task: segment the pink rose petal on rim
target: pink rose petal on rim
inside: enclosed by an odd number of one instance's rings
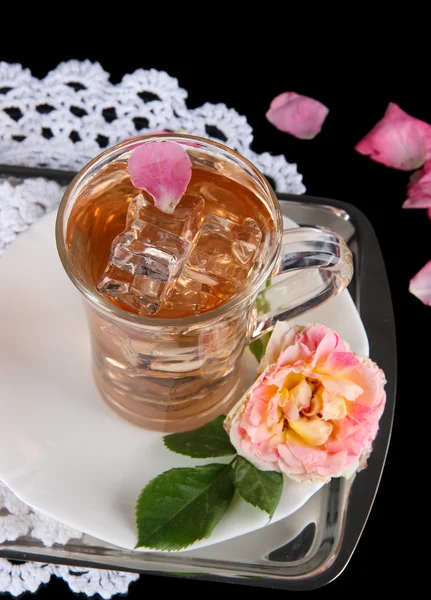
[[[427,306],[431,306],[431,260],[410,280],[409,292],[416,296],[420,300]]]
[[[393,168],[407,171],[419,168],[431,157],[431,126],[427,123],[411,116],[404,111],[396,103],[389,103],[385,113],[383,117],[359,143],[355,145],[355,150],[361,154],[368,156],[373,160]]]
[[[180,144],[170,141],[156,141],[142,144],[135,149],[129,158],[128,167],[132,182],[135,187],[146,191],[154,198],[155,205],[162,211],[169,214],[173,212],[186,190],[191,178],[192,166],[188,153]]]
[[[291,92],[285,92],[274,98],[266,115],[267,120],[278,129],[301,139],[312,139],[320,132],[329,110],[326,106],[314,99]]]
[[[425,163],[423,169],[415,172],[410,179],[410,182],[407,189],[407,199],[402,206],[404,208],[431,208],[431,160]]]

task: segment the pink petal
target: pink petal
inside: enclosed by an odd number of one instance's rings
[[[276,462],[278,458],[278,454],[277,450],[272,447],[270,442],[267,441],[262,443],[259,446],[259,457],[267,462]]]
[[[385,402],[385,395],[384,386],[386,382],[384,373],[372,360],[366,357],[358,357],[357,364],[342,371],[337,375],[345,379],[358,389],[362,389],[362,393],[357,396],[349,396],[343,393],[340,394],[349,400],[367,406],[378,406]]]
[[[267,420],[269,426],[272,426],[278,423],[280,419],[281,411],[280,407],[279,407],[276,394],[274,395],[268,404],[268,409],[267,411],[268,415]]]
[[[267,120],[278,129],[301,139],[312,139],[320,132],[329,110],[326,106],[314,99],[291,92],[285,92],[274,98],[266,115]]]
[[[281,354],[277,362],[277,366],[294,365],[300,361],[307,362],[312,359],[312,353],[306,345],[298,342],[295,343],[295,344],[286,348]]]
[[[275,364],[275,368],[270,366],[267,371],[268,375],[267,379],[269,385],[274,386],[278,388],[282,388],[287,377],[292,373],[299,373],[302,371],[302,367],[286,367],[278,368]]]
[[[311,352],[315,352],[328,333],[330,334],[330,338],[337,335],[334,332],[323,325],[317,324],[310,324],[305,327],[298,340],[299,341],[307,346]],[[334,347],[329,351],[335,350],[336,342],[335,338],[333,338],[334,342]]]
[[[250,412],[250,423],[256,427],[260,425],[266,415],[267,405],[268,403],[260,399],[256,399],[252,405],[252,409]]]
[[[263,358],[259,366],[259,372],[263,372],[270,364],[276,363],[281,353],[283,348],[292,344],[296,334],[296,328],[284,321],[277,321],[269,341]]]
[[[142,143],[133,151],[128,162],[128,168],[134,187],[147,191],[154,199],[155,204],[162,212],[172,214],[184,193],[191,178],[192,166],[188,153],[180,144],[170,141]]]
[[[423,302],[426,306],[431,306],[431,259],[410,281],[409,291]]]
[[[348,400],[353,402],[360,396],[364,393],[364,389],[359,385],[348,379],[320,376],[319,378],[322,382],[323,385],[329,393],[336,395],[342,396]]]
[[[328,331],[325,336],[318,345],[312,363],[313,367],[318,365],[322,367],[327,361],[336,355],[341,354],[347,354],[351,357],[351,352],[346,352],[347,349],[342,339],[333,331]]]
[[[349,367],[356,365],[358,361],[357,357],[351,352],[332,352],[329,357],[325,364],[325,372],[328,374],[334,374],[340,372]]]
[[[412,170],[421,167],[431,156],[431,126],[426,123],[407,114],[397,104],[389,103],[384,116],[373,128],[355,147],[356,151],[390,167],[402,170]]]
[[[425,163],[423,169],[415,172],[410,179],[410,182],[407,189],[407,200],[402,204],[403,208],[431,208],[431,160]]]
[[[293,421],[297,420],[300,416],[300,413],[298,408],[296,404],[289,402],[283,409],[284,414],[285,418],[289,421]]]

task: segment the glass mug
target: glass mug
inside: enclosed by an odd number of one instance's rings
[[[296,228],[283,231],[283,222],[277,198],[264,176],[245,158],[218,142],[180,134],[164,134],[135,138],[108,149],[89,163],[79,172],[66,191],[60,205],[56,225],[57,248],[64,268],[72,282],[84,296],[92,350],[94,379],[100,395],[116,412],[136,424],[149,429],[170,432],[195,428],[228,411],[250,384],[244,351],[246,345],[272,329],[276,321],[291,319],[335,296],[349,284],[353,271],[351,254],[344,241],[336,233],[318,228]],[[75,203],[92,184],[93,178],[116,161],[124,163],[137,144],[166,139],[182,144],[188,151],[193,164],[228,177],[252,190],[272,218],[273,226],[262,241],[258,262],[252,274],[238,294],[216,309],[199,315],[182,318],[146,317],[124,310],[99,294],[87,270],[87,261],[74,256],[67,233],[68,221]]]

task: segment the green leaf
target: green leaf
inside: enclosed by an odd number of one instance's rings
[[[250,350],[259,362],[261,361],[263,357],[271,335],[271,333],[267,333],[253,342],[249,346]]]
[[[236,490],[243,499],[249,503],[267,513],[271,520],[278,505],[283,487],[283,477],[281,473],[270,471],[261,471],[245,459],[239,456],[235,463],[233,475],[233,479]]]
[[[258,295],[256,299],[256,307],[259,314],[260,315],[264,314],[270,311],[271,307],[270,303],[266,297],[265,295],[265,291],[261,291]],[[271,279],[268,279],[265,284],[265,288],[267,289],[272,286],[271,285]]]
[[[136,520],[138,532],[137,548],[144,547],[162,550],[179,550],[187,547],[196,541],[209,537],[231,503],[235,490],[232,480],[232,465],[212,464],[205,466],[190,468],[175,468],[156,477],[141,491],[136,508]]]
[[[224,456],[230,456],[236,454],[236,450],[231,443],[228,435],[223,427],[225,416],[221,415],[200,428],[186,432],[171,434],[163,437],[164,442],[167,448],[174,452],[195,458],[208,458]]]
[[[272,332],[269,332],[253,342],[249,346],[250,350],[259,362],[262,360],[264,354],[270,338]],[[256,299],[256,307],[258,315],[262,315],[271,311],[271,307],[270,303],[265,295],[265,291],[261,291],[258,295]],[[265,289],[271,287],[271,279],[268,279],[265,284]]]

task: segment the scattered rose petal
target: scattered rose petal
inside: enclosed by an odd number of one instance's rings
[[[162,211],[171,215],[184,193],[191,178],[192,166],[188,153],[180,144],[170,141],[158,141],[140,144],[131,155],[128,162],[128,168],[134,187],[147,191],[154,199],[155,205]]]
[[[278,129],[301,139],[312,139],[320,132],[329,110],[326,106],[314,99],[291,92],[285,92],[274,98],[266,115],[267,120]]]
[[[403,208],[431,208],[431,160],[426,162],[423,168],[412,175],[407,190],[407,200],[402,204]]]
[[[411,116],[404,111],[396,103],[389,103],[385,113],[383,117],[359,143],[355,146],[355,150],[361,154],[368,156],[373,160],[393,168],[407,171],[419,168],[431,157],[431,126],[427,123]]]
[[[431,307],[431,259],[410,281],[409,291],[414,295],[426,305]]]

